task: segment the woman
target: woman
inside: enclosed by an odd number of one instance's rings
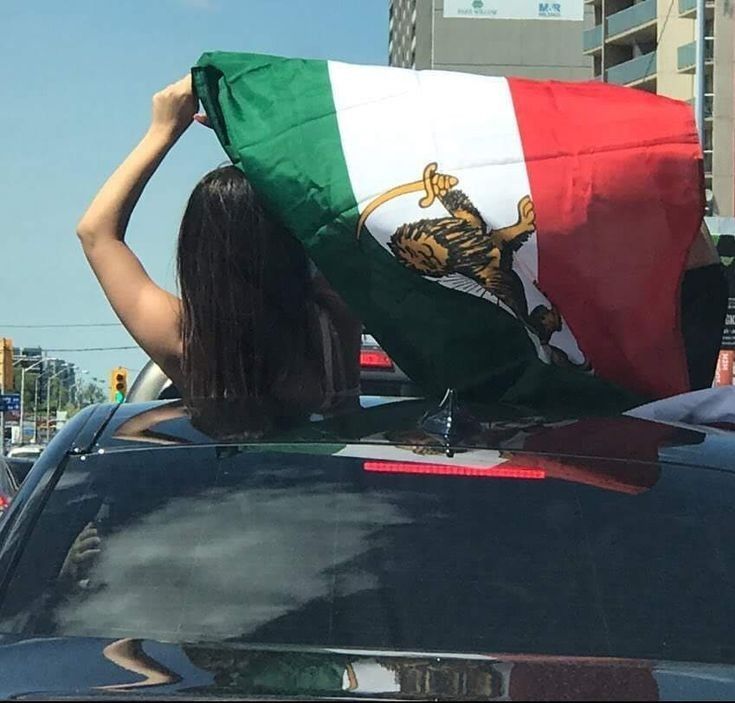
[[[689,374],[690,387],[692,391],[710,388],[713,382],[728,305],[728,287],[723,266],[707,225],[703,221],[699,234],[689,251],[685,274],[682,281],[680,301],[681,311],[681,323]]]
[[[201,122],[189,75],[154,96],[152,121],[148,133],[102,188],[78,225],[78,233],[89,261],[116,313],[136,341],[176,384],[191,407],[202,409],[211,401],[238,400],[242,417],[250,424],[269,426],[302,416],[309,411],[333,407],[339,397],[355,395],[359,380],[360,325],[322,278],[309,276],[309,263],[300,245],[268,215],[242,174],[233,167],[218,169],[204,177],[192,194],[182,222],[178,251],[178,270],[181,300],[160,288],[149,277],[124,240],[128,219],[145,185],[167,153],[193,121]],[[710,385],[720,339],[726,299],[719,260],[705,228],[691,249],[682,291],[682,316],[692,389]]]
[[[155,284],[124,240],[129,218],[144,188],[162,160],[193,121],[200,121],[189,75],[153,96],[152,120],[146,135],[107,181],[77,225],[77,231],[86,256],[116,314],[141,347],[177,385],[190,407],[203,409],[212,401],[227,400],[237,404],[241,419],[253,429],[262,430],[335,405],[340,398],[356,396],[359,379],[360,324],[320,276],[312,276],[312,268],[301,245],[268,214],[242,173],[231,165],[208,173],[191,194],[180,228],[177,263],[180,299]]]

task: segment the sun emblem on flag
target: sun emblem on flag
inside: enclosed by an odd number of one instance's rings
[[[447,217],[427,218],[400,225],[388,240],[388,248],[403,266],[425,277],[438,278],[459,274],[475,282],[502,303],[534,334],[549,353],[552,362],[563,365],[572,364],[565,352],[549,344],[552,335],[562,329],[562,318],[555,306],[538,305],[530,311],[521,277],[513,270],[514,255],[537,229],[534,204],[529,194],[518,201],[516,222],[503,228],[493,229],[489,227],[469,197],[455,186],[460,182],[455,176],[439,173],[437,163],[430,163],[424,169],[421,180],[399,186],[384,193],[371,202],[362,213],[357,226],[358,236],[369,215],[383,204],[396,197],[413,192],[424,192],[418,206],[426,209],[438,200],[447,212]]]

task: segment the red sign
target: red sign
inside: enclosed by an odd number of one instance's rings
[[[721,350],[719,356],[716,369],[715,378],[715,386],[724,386],[733,385],[734,378],[733,371],[733,365],[735,361],[735,351],[731,350]]]

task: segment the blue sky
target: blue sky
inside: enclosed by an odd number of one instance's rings
[[[147,129],[151,94],[185,74],[202,52],[212,50],[248,51],[376,64],[387,64],[388,0],[78,0],[3,0],[0,4],[1,47],[4,59],[3,113],[0,126],[0,336],[11,336],[17,346],[42,346],[49,349],[124,346],[135,344],[121,327],[24,329],[10,325],[93,323],[117,322],[85,261],[74,233],[77,221],[98,188]],[[201,175],[225,159],[212,132],[193,124],[153,178],[131,220],[128,241],[156,281],[174,291],[174,247],[178,224],[187,196]],[[146,357],[138,350],[101,352],[71,352],[55,354],[76,363],[102,379],[116,364],[139,370]]]

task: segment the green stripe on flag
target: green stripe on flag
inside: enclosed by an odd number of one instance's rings
[[[439,393],[450,387],[467,391],[469,395],[486,400],[510,399],[523,404],[533,403],[538,383],[563,392],[568,408],[616,410],[636,404],[634,398],[597,378],[542,363],[521,323],[493,303],[443,287],[405,269],[378,242],[364,233],[358,241],[355,230],[359,214],[346,166],[326,62],[214,51],[203,55],[193,70],[195,89],[219,139],[233,163],[240,167],[271,209],[306,247],[309,255],[398,365],[428,392]],[[540,389],[538,410],[558,408],[558,397]]]

